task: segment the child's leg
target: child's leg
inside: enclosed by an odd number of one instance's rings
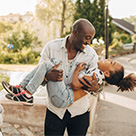
[[[67,84],[66,86],[63,80],[60,82],[55,82],[49,81],[47,84],[47,89],[49,97],[50,100],[53,105],[59,108],[67,107],[71,104],[73,103],[74,99],[73,91]]]
[[[47,86],[47,92],[48,90],[49,97],[53,105],[59,108],[62,107],[66,107],[73,103],[74,98],[72,89],[67,85],[65,85],[64,81],[55,82],[51,81],[48,81]],[[32,95],[43,81],[46,73],[47,72],[52,68],[53,64],[50,62],[44,62],[42,63],[35,68],[31,73],[27,75],[25,79],[21,82],[21,86],[24,86],[26,82],[27,83],[28,83],[25,87]]]
[[[20,83],[22,87],[24,87],[32,94],[34,93],[41,84],[43,81],[45,77],[46,72],[47,72],[52,68],[53,64],[50,62],[44,62],[40,64],[39,64],[36,68],[27,75],[21,83]]]

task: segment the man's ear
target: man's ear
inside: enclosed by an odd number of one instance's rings
[[[108,71],[104,71],[104,75],[107,77],[110,77],[110,72]]]
[[[71,31],[74,33],[72,34],[77,34],[79,32],[76,30]]]

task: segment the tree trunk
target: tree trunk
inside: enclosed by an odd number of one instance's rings
[[[62,13],[61,24],[61,37],[62,37],[64,33],[65,22],[65,18],[66,4],[66,0],[62,0],[62,5],[63,5],[62,9]]]

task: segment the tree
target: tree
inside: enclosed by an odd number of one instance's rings
[[[134,25],[135,25],[136,21],[136,16],[131,16],[128,18],[123,18],[124,20]]]
[[[83,2],[80,1],[82,0],[77,0],[75,4],[75,8],[74,19],[74,23],[77,19],[81,18],[85,18],[89,20],[90,20],[90,14],[91,8],[91,4],[90,0],[83,0]]]
[[[13,25],[7,22],[0,21],[0,34],[3,33],[4,33],[13,29]]]
[[[26,26],[22,28],[20,27],[23,27],[19,24],[16,25],[18,26],[14,28],[16,29],[14,29],[6,34],[5,33],[4,41],[6,45],[5,46],[9,45],[7,44],[12,44],[14,45],[14,49],[13,52],[17,52],[23,48],[24,47],[28,48],[33,47],[33,48],[36,47],[40,46],[41,42],[39,40],[38,42],[38,37],[35,36],[33,31],[32,33],[27,27],[28,26]]]
[[[96,31],[95,38],[99,39],[100,38],[104,39],[105,35],[105,0],[93,0],[92,2],[89,0],[77,0],[75,4],[75,10],[74,17],[74,21],[80,18],[85,18],[89,20],[94,26]],[[109,43],[113,42],[112,41],[112,33],[114,32],[114,28],[111,22],[112,18],[110,16],[109,18]]]
[[[134,30],[136,33],[136,16],[131,16],[128,18],[122,18],[125,20],[130,23],[134,25]]]
[[[95,27],[96,31],[96,33],[95,37],[97,38],[104,37],[104,14],[105,4],[105,0],[94,0],[91,4],[91,1],[90,0],[86,0],[80,1],[82,0],[77,0],[75,6],[74,21],[80,18],[85,18],[89,20]]]
[[[61,37],[64,35],[66,31],[65,30],[67,25],[66,24],[67,21],[69,24],[69,20],[71,20],[73,13],[73,4],[71,0],[56,0],[58,1],[54,0],[53,1],[49,0],[39,0],[41,1],[37,4],[36,9],[36,15],[39,20],[45,24],[43,25],[47,25],[49,29],[50,28],[54,28],[53,31],[54,31],[59,28],[60,29],[60,33]]]
[[[105,28],[105,14],[104,16],[105,12],[105,0],[100,0],[98,6],[98,22],[99,26],[96,26],[100,29],[97,29],[97,33],[98,37],[104,37],[105,33],[104,34]]]

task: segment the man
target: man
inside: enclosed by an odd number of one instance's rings
[[[55,68],[52,68],[46,75],[45,79],[49,81],[50,80],[55,82],[58,81],[64,80],[66,85],[72,82],[72,76],[75,69],[78,64],[84,62],[87,64],[88,68],[94,69],[97,68],[97,62],[98,58],[96,53],[89,45],[92,38],[94,37],[95,33],[95,29],[91,23],[88,20],[84,19],[78,19],[73,25],[71,34],[67,36],[64,38],[51,41],[50,42],[46,44],[41,53],[41,58],[39,62],[40,63],[44,61],[50,60],[53,59],[56,61],[61,62],[61,69],[59,70]],[[47,109],[45,121],[45,135],[63,135],[66,127],[67,129],[68,135],[86,135],[87,130],[89,125],[89,110],[90,104],[88,94],[78,100],[71,105],[70,107],[66,108],[57,108],[53,106],[50,100],[50,98],[48,98]],[[90,85],[90,82],[86,80],[87,81],[81,82],[85,83],[85,89],[89,91],[95,91],[99,89],[98,84],[96,79],[93,80]],[[71,95],[73,94],[72,92]]]

